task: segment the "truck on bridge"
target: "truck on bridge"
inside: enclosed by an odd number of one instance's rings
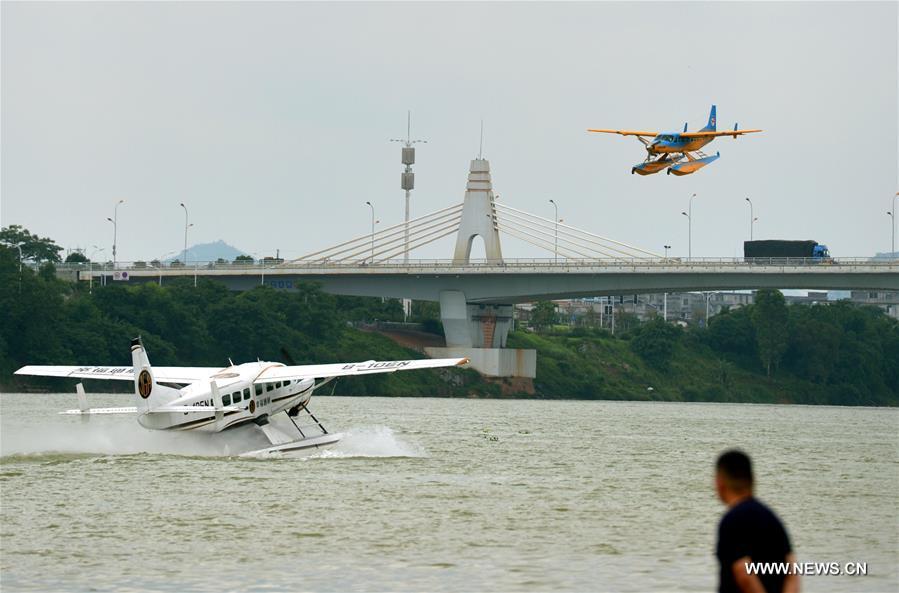
[[[833,262],[826,245],[820,244],[813,240],[756,240],[744,242],[744,259],[749,260],[769,260],[773,258],[799,258],[811,260],[815,262]]]

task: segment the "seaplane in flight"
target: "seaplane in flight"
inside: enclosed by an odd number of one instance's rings
[[[290,366],[275,362],[254,362],[224,367],[152,367],[141,339],[137,338],[131,341],[132,366],[25,366],[16,371],[17,375],[89,379],[134,381],[133,407],[89,408],[82,383],[75,385],[80,408],[59,413],[77,415],[134,414],[142,427],[153,430],[218,432],[249,424],[255,424],[270,442],[270,447],[242,454],[248,456],[271,453],[287,453],[334,444],[343,436],[339,433],[329,433],[307,407],[314,390],[338,377],[465,365],[467,358],[387,361]],[[271,423],[269,419],[282,412],[290,419],[297,434],[290,435]],[[302,426],[294,419],[304,410],[314,423]]]
[[[693,173],[721,157],[719,151],[714,155],[707,155],[699,150],[720,136],[732,136],[735,140],[738,135],[761,132],[760,128],[740,130],[735,123],[733,130],[716,131],[716,106],[712,105],[707,125],[696,132],[687,132],[687,123],[684,124],[683,132],[664,132],[606,129],[588,129],[589,132],[618,134],[624,136],[635,136],[646,147],[647,155],[645,161],[631,168],[631,174],[650,175],[667,168],[667,173],[681,176]]]

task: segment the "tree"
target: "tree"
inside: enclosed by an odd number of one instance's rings
[[[88,263],[89,261],[88,257],[84,255],[84,253],[80,251],[73,251],[68,254],[64,261],[67,263]]]
[[[752,320],[755,328],[757,348],[762,364],[766,369],[766,373],[770,378],[772,365],[776,369],[788,345],[788,313],[785,300],[780,290],[762,289],[756,292],[752,313]]]
[[[681,327],[666,322],[660,318],[656,318],[636,329],[630,343],[631,349],[651,365],[663,370],[667,369],[682,334]]]
[[[539,301],[534,306],[531,312],[530,321],[532,326],[539,331],[552,326],[556,320],[556,304],[550,301]]]
[[[49,262],[61,262],[59,252],[63,250],[52,239],[38,237],[19,225],[11,225],[0,230],[0,242],[12,246],[14,250],[19,251],[14,247],[18,245],[21,249],[22,259],[29,260],[36,263]]]
[[[234,264],[250,264],[254,263],[253,257],[249,255],[238,255],[233,261]]]

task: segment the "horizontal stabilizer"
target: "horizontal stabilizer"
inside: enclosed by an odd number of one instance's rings
[[[94,415],[117,414],[137,414],[137,407],[112,407],[110,408],[92,408],[81,410],[83,409],[72,409],[59,412],[62,415]]]

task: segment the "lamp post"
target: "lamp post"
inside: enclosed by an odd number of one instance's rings
[[[746,196],[745,201],[749,203],[750,209],[750,242],[754,239],[753,234],[753,230],[754,222],[758,219],[754,217],[753,208],[753,204],[750,198]]]
[[[156,267],[151,263],[146,264],[151,268],[158,271],[159,273],[158,284],[161,288],[162,284],[162,272],[161,265],[160,263],[160,267]]]
[[[114,217],[112,218],[107,217],[107,220],[113,224],[114,228],[114,237],[112,249],[113,259],[113,268],[115,271],[117,259],[117,210],[120,205],[124,203],[124,199],[120,199],[116,204],[114,210]]]
[[[188,223],[188,210],[185,204],[183,202],[179,205],[184,209],[185,215],[184,238],[184,249],[183,253],[184,263],[187,264],[188,258],[187,254],[188,234],[188,229],[194,225]]]
[[[896,259],[895,236],[895,214],[897,210],[896,206],[899,205],[899,192],[896,193],[893,199],[894,203],[894,208],[890,211],[894,213],[891,217],[892,224],[891,247],[891,258]]]
[[[696,195],[695,193],[691,195],[689,202],[688,211],[681,214],[688,218],[688,260],[691,261],[692,259],[692,202]]]
[[[554,262],[558,262],[558,207],[553,199],[549,199],[549,201],[554,207],[554,225],[555,229],[554,244]]]
[[[369,200],[364,203],[370,207],[371,211],[371,263],[374,264],[374,246],[375,240],[374,236],[375,228],[375,213],[373,205]]]
[[[887,213],[891,219],[891,250],[890,257],[891,259],[895,257],[895,216],[893,211],[887,211]]]
[[[667,291],[663,295],[663,320],[667,323]],[[668,251],[673,247],[669,245],[664,245],[666,264],[668,259]]]
[[[104,252],[105,248],[101,248],[95,245],[92,246],[93,250],[89,259],[89,294],[92,294],[93,274],[92,267],[94,256],[97,252]]]

